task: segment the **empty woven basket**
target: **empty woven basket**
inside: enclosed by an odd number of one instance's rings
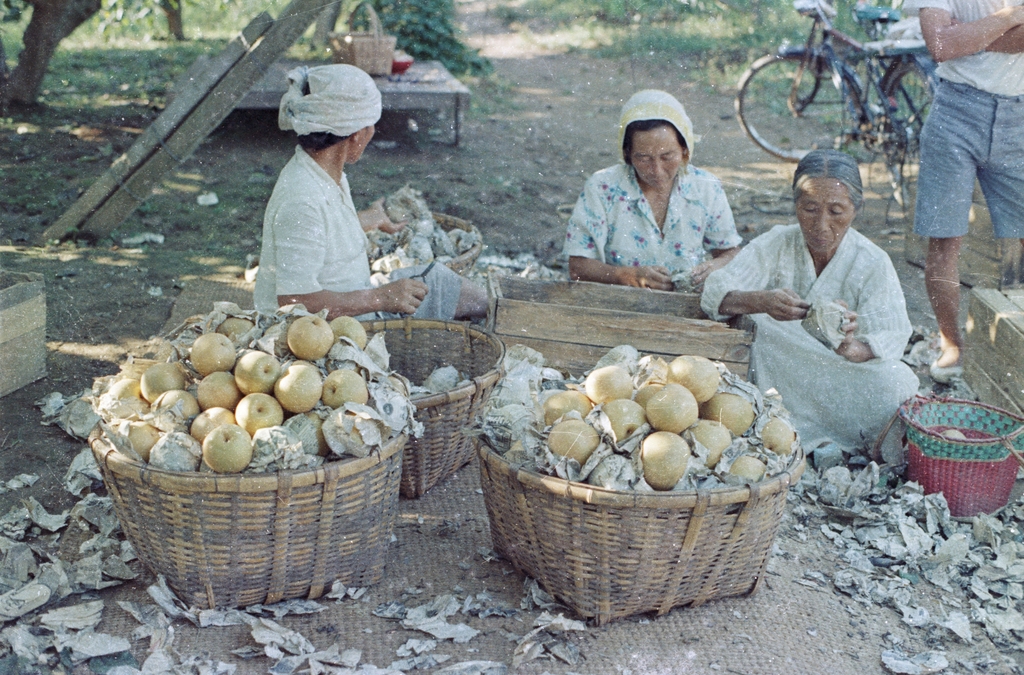
[[[404,453],[400,495],[412,498],[418,497],[456,471],[473,458],[474,442],[462,433],[463,428],[469,425],[488,398],[495,385],[503,375],[504,343],[491,333],[464,323],[406,318],[394,320],[368,322],[363,324],[369,335],[384,331],[387,348],[391,356],[390,367],[419,385],[435,368],[451,365],[472,379],[468,383],[450,391],[431,395],[414,396],[412,400],[417,410],[416,419],[424,425],[424,434],[419,438],[410,438]]]
[[[213,474],[157,470],[120,454],[97,432],[89,440],[123,530],[143,563],[155,573],[163,575],[185,603],[203,608],[238,607],[302,597],[313,599],[330,590],[333,581],[341,580],[348,586],[365,587],[380,580],[397,513],[398,492],[405,435],[397,437],[366,458],[329,462],[314,470],[260,474]]]
[[[917,396],[900,406],[899,415],[907,423],[908,459],[908,478],[921,484],[926,494],[943,492],[952,516],[968,517],[983,513],[990,513],[1006,505],[1012,492],[1024,448],[1024,419],[999,408],[977,402],[950,398],[932,399]],[[951,430],[958,432],[951,437]]]
[[[788,489],[803,473],[805,462],[802,451],[794,455],[787,471],[768,480],[745,487],[730,487],[711,490],[645,493],[615,491],[517,469],[481,442],[478,447],[483,491],[495,550],[581,616],[591,618],[599,625],[613,619],[651,611],[662,615],[678,605],[699,605],[709,600],[753,593],[761,586],[785,505]]]

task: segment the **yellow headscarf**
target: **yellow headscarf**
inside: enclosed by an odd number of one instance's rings
[[[694,145],[700,139],[693,132],[692,124],[681,103],[674,97],[666,92],[658,90],[643,90],[631,96],[622,108],[619,125],[619,149],[621,150],[627,126],[632,122],[647,120],[663,120],[675,127],[682,136],[689,151],[692,160]]]

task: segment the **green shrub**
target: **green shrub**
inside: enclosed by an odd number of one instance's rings
[[[483,75],[492,71],[491,63],[476,51],[470,49],[458,39],[458,31],[454,23],[455,9],[453,0],[373,0],[373,5],[386,32],[399,38],[396,45],[417,60],[437,60],[442,62],[448,70],[455,74]],[[356,28],[366,30],[364,14],[357,14]]]

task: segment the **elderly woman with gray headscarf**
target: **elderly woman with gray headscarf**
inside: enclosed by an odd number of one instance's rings
[[[332,65],[313,68],[299,67],[288,74],[290,87],[280,104],[279,126],[299,135],[294,155],[281,172],[265,212],[261,256],[254,294],[255,309],[272,314],[281,305],[300,303],[313,313],[327,308],[329,319],[343,314],[364,319],[410,314],[419,318],[453,319],[478,317],[486,314],[486,293],[442,265],[434,266],[421,280],[412,278],[425,272],[422,266],[399,269],[375,286],[369,268],[366,231],[375,227],[394,232],[402,225],[391,223],[378,202],[365,212],[356,212],[344,167],[359,160],[373,136],[382,110],[380,93],[369,74],[351,65]]]
[[[849,450],[869,446],[902,402],[916,393],[920,382],[901,358],[912,331],[900,282],[888,254],[851,227],[862,204],[862,186],[857,162],[845,154],[831,150],[809,152],[797,167],[793,187],[798,224],[777,226],[752,241],[725,267],[709,275],[701,298],[704,312],[716,319],[749,314],[756,325],[751,361],[751,378],[762,391],[778,390],[807,448],[811,449],[829,440]],[[814,318],[824,317],[831,306],[836,317],[831,337],[822,335]]]
[[[713,175],[689,164],[696,137],[684,108],[670,93],[646,89],[633,95],[622,108],[619,127],[619,144],[624,162],[597,172],[588,179],[570,219],[562,253],[568,257],[571,279],[672,291],[678,283],[687,290],[700,286],[709,273],[729,262],[742,242],[721,184]]]

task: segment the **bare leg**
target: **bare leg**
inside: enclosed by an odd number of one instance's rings
[[[963,342],[958,320],[960,296],[958,262],[962,237],[930,238],[929,242],[925,268],[925,279],[928,295],[937,320],[941,342],[941,353],[934,365],[941,367],[949,367],[959,365]]]
[[[488,305],[488,299],[487,292],[477,285],[466,280],[463,280],[454,318],[457,319],[470,319],[483,317],[487,315]]]

